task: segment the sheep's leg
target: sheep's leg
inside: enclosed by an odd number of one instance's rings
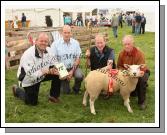
[[[96,115],[95,109],[94,106],[95,98],[91,97],[90,98],[89,100],[90,104],[90,109],[92,114]]]
[[[123,98],[124,102],[124,106],[126,106],[128,110],[128,112],[133,113],[133,109],[132,111],[131,107],[129,103],[131,101],[129,99],[130,95],[128,94],[122,93],[121,91],[121,94]]]
[[[83,106],[86,106],[87,104],[87,98],[88,94],[87,89],[84,94],[83,101]]]
[[[133,111],[130,106],[129,101],[130,103],[129,98],[128,98],[124,100],[124,105],[127,107],[128,111],[128,112],[133,113]]]

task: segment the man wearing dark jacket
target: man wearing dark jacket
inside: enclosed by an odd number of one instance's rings
[[[95,70],[99,68],[102,68],[108,65],[109,64],[111,64],[110,61],[112,62],[112,68],[116,68],[114,54],[114,50],[111,48],[107,46],[106,47],[104,36],[102,35],[97,35],[95,39],[96,46],[92,47],[88,50],[86,52],[87,61],[87,65],[92,69],[90,70]]]
[[[141,19],[141,27],[140,31],[143,35],[145,32],[145,30],[146,18],[144,15],[145,14],[142,14]]]
[[[22,19],[21,17],[22,27],[26,27],[26,17],[24,13],[22,13]]]
[[[135,20],[135,35],[141,34],[140,33],[141,21],[141,17],[139,13],[136,13]]]
[[[108,69],[111,70],[116,68],[115,60],[114,51],[113,49],[107,46],[106,47],[105,39],[103,35],[97,35],[95,39],[95,42],[96,46],[92,47],[88,50],[86,52],[86,58],[87,58],[86,62],[87,66],[91,68],[91,70],[94,70],[105,67],[106,66],[108,66]],[[107,99],[113,94],[108,92],[109,93],[105,94],[104,98]]]

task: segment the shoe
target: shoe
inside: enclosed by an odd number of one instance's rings
[[[82,93],[80,90],[78,91],[73,93],[76,95],[81,95]]]
[[[148,83],[147,82],[146,87],[148,87]]]
[[[113,93],[109,93],[109,94],[104,95],[103,99],[107,100],[111,98],[110,97],[114,94]]]
[[[59,100],[61,99],[57,98],[50,96],[49,99],[49,101],[55,103],[59,103],[61,101]]]
[[[73,90],[76,95],[79,94],[80,94],[80,89],[75,89],[73,86]]]
[[[139,104],[141,110],[145,110],[146,106],[145,103],[141,103],[143,104]]]
[[[68,95],[72,92],[66,92],[67,96]]]
[[[69,94],[71,93],[71,89],[69,89],[64,93]]]
[[[133,91],[130,95],[132,97],[137,97],[137,93]]]
[[[16,91],[17,85],[16,84],[12,86],[12,88],[13,96],[16,97]]]
[[[110,95],[106,94],[108,95],[104,95],[103,99],[106,100],[108,100],[110,97]]]

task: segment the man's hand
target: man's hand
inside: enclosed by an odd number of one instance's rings
[[[41,71],[43,75],[47,75],[49,73],[49,69],[48,68],[45,68],[41,69]]]
[[[73,76],[73,71],[72,69],[69,73],[68,71],[69,75],[67,76],[67,80],[71,80],[71,79]]]
[[[87,49],[85,54],[87,59],[88,58],[90,57],[90,51],[91,50]]]
[[[57,69],[57,68],[54,67],[49,69],[49,74],[54,75],[59,75],[59,73]]]
[[[59,75],[59,73],[57,69],[53,67],[53,68],[48,69],[50,68],[45,68],[41,69],[43,75],[51,74],[52,75]]]
[[[107,69],[112,69],[113,60],[108,60],[107,65]]]

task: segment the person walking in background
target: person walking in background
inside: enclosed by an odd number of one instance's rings
[[[24,13],[22,13],[22,19],[21,17],[22,27],[26,27],[26,17]]]
[[[135,35],[141,34],[140,33],[141,21],[141,17],[139,13],[136,13],[135,20]]]
[[[133,14],[132,21],[132,33],[135,33],[135,25],[136,21],[135,18],[135,14]]]
[[[112,20],[111,21],[111,25],[113,30],[113,34],[116,39],[118,36],[118,28],[119,20],[117,16],[115,15],[117,14],[113,14]]]
[[[122,22],[123,20],[122,13],[120,13],[118,17],[119,19],[119,27],[120,25],[122,29],[123,26]]]
[[[15,18],[13,22],[14,29],[18,29],[18,23],[19,19],[18,21],[18,16],[15,16]]]
[[[82,20],[81,15],[78,15],[76,21],[77,22],[77,26],[82,26]]]
[[[128,15],[126,17],[128,26],[131,26],[131,18],[130,14],[126,14]]]
[[[146,17],[145,18],[144,14],[142,14],[141,19],[141,24],[140,33],[144,34],[145,32]]]
[[[70,15],[66,15],[65,17],[65,21],[64,24],[67,25],[71,26],[72,24],[72,19]]]

